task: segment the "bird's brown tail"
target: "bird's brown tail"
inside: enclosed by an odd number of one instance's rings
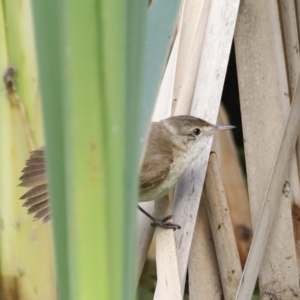
[[[19,186],[26,187],[31,187],[31,189],[23,195],[20,199],[25,201],[23,206],[28,208],[28,214],[34,214],[34,219],[41,219],[43,223],[48,223],[51,219],[49,201],[46,167],[45,164],[45,151],[43,147],[31,152],[30,158],[26,162],[26,167],[22,170],[22,174],[20,178],[21,182]]]

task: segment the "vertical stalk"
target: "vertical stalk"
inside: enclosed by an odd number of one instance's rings
[[[32,217],[27,215],[27,211],[23,208],[19,199],[21,194],[25,192],[22,188],[17,187],[20,174],[30,150],[42,143],[43,139],[41,121],[40,104],[35,53],[34,48],[33,32],[30,1],[10,1],[2,0],[0,4],[0,25],[1,35],[0,55],[1,59],[0,66],[1,77],[0,100],[1,113],[0,134],[0,175],[1,235],[1,291],[3,299],[17,298],[22,299],[56,299],[51,233],[51,229],[49,225],[44,226],[37,222],[32,222]],[[5,86],[2,77],[9,69],[9,65],[13,65],[17,72],[12,78],[12,84],[9,88]]]

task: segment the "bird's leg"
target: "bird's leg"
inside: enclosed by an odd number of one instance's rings
[[[177,229],[181,229],[181,226],[173,223],[171,222],[166,222],[172,218],[172,215],[169,215],[162,219],[157,219],[152,216],[148,213],[142,208],[138,205],[138,209],[154,222],[150,224],[153,227],[159,227],[167,229],[173,229],[174,231]]]

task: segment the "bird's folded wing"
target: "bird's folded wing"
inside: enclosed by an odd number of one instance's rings
[[[150,161],[144,161],[144,162],[141,169],[140,178],[140,191],[145,191],[143,190],[149,189],[160,184],[166,177],[168,175],[170,168],[170,163],[167,158],[166,158],[162,156],[161,158],[156,160]]]
[[[173,163],[172,146],[171,142],[167,141],[170,133],[165,130],[160,123],[152,123],[150,129],[148,141],[144,158],[143,163],[141,167],[140,174],[140,192],[151,188],[155,186],[160,184],[166,177],[169,173],[171,164]]]
[[[41,219],[44,223],[49,222],[51,218],[50,211],[48,189],[47,180],[47,176],[45,162],[45,155],[44,146],[32,152],[30,157],[26,163],[26,167],[22,171],[22,175],[20,178],[20,186],[26,187],[30,187],[31,189],[23,195],[20,199],[25,201],[23,205],[28,208],[28,213],[33,214],[35,219]]]

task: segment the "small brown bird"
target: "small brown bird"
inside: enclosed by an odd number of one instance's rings
[[[219,131],[235,128],[229,125],[213,125],[201,119],[190,116],[175,116],[161,121],[151,123],[148,142],[140,172],[140,178],[139,201],[147,201],[159,199],[170,192],[176,185],[180,178],[194,159],[200,154],[207,144],[212,135]],[[23,206],[28,207],[28,213],[33,214],[35,219],[41,219],[45,223],[51,220],[49,201],[47,178],[47,173],[45,163],[45,148],[43,147],[32,152],[30,157],[27,161],[21,177],[20,178],[21,182],[20,186],[32,188],[20,198],[26,200]],[[153,226],[176,229],[181,227],[168,221],[172,216],[168,216],[162,220],[155,219],[141,208],[137,207],[153,221]]]

